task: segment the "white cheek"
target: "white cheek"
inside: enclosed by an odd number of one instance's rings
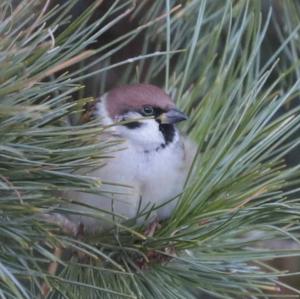
[[[111,126],[110,130],[116,133],[129,141],[134,145],[141,146],[145,150],[150,149],[148,150],[154,149],[158,147],[165,142],[164,137],[159,129],[158,123],[153,119],[141,120],[141,115],[136,112],[129,112],[126,116],[126,120],[132,120],[136,119],[143,124],[142,126],[135,128],[131,129],[123,125]],[[101,97],[101,101],[97,103],[96,113],[100,118],[103,125],[108,126],[119,121],[123,120],[122,118],[118,119],[112,120],[108,114],[106,107],[106,94]]]
[[[146,120],[140,121],[142,124],[142,126],[135,128],[131,129],[126,127],[127,126],[119,126],[117,130],[119,131],[121,135],[129,140],[133,143],[137,145],[143,146],[146,148],[155,148],[159,146],[163,143],[164,143],[164,138],[160,130],[159,131],[159,126],[157,122],[153,119],[150,119]]]

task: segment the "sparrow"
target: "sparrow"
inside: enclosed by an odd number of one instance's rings
[[[111,154],[111,157],[106,159],[104,165],[93,170],[89,175],[114,184],[103,184],[99,194],[93,194],[77,192],[67,195],[75,202],[83,203],[86,211],[97,210],[100,214],[99,220],[88,216],[73,217],[82,223],[87,231],[98,231],[110,227],[115,222],[121,222],[138,216],[148,209],[152,209],[151,216],[147,218],[163,220],[169,217],[176,205],[179,197],[183,190],[187,177],[190,168],[196,152],[196,147],[192,141],[182,135],[176,127],[177,123],[186,120],[187,116],[178,109],[170,97],[159,87],[148,84],[135,84],[116,87],[105,94],[96,101],[93,113],[106,129],[106,138],[123,140]],[[137,218],[141,224],[146,221],[145,212],[143,217]]]

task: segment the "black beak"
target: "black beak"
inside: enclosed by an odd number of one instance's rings
[[[170,109],[170,110],[166,112],[161,114],[158,118],[159,121],[163,124],[173,124],[182,121],[186,120],[188,118],[184,113],[177,109]]]

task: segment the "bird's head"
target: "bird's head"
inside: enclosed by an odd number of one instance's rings
[[[133,85],[126,85],[112,89],[102,97],[100,102],[97,106],[97,111],[99,115],[103,120],[104,124],[108,125],[121,122],[121,124],[115,127],[116,133],[129,141],[146,149],[155,149],[162,148],[175,141],[178,137],[178,133],[175,127],[175,123],[188,119],[184,113],[177,109],[171,98],[161,89],[153,85],[145,84],[135,84]]]

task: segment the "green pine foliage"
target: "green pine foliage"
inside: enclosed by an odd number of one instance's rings
[[[280,257],[290,258],[300,256],[299,243],[299,160],[292,167],[286,164],[286,156],[299,145],[300,107],[298,103],[300,81],[299,58],[300,3],[287,0],[270,9],[265,1],[186,0],[182,1],[114,1],[102,18],[91,19],[94,12],[102,6],[102,1],[95,1],[76,18],[71,18],[72,10],[77,1],[64,1],[62,5],[50,6],[50,1],[18,1],[2,0],[0,7],[0,299],[42,298],[45,286],[49,288],[48,298],[206,298],[210,295],[216,298],[298,298],[300,291],[283,283],[282,277],[292,275],[286,270],[278,271],[267,262]],[[60,226],[46,221],[43,215],[80,213],[68,205],[62,191],[101,192],[102,184],[112,184],[88,175],[90,170],[103,164],[113,151],[118,141],[107,140],[104,127],[96,119],[85,123],[71,122],[92,99],[84,96],[84,83],[91,77],[97,77],[103,92],[110,72],[118,74],[115,85],[140,81],[157,84],[166,89],[190,118],[181,128],[198,146],[197,155],[178,205],[172,214],[151,237],[145,234],[145,225],[140,226],[130,219],[101,234],[76,237],[63,232]],[[139,25],[110,42],[102,43],[102,36],[121,20],[138,17]],[[141,53],[125,60],[111,61],[115,54],[137,37],[142,41]],[[270,27],[278,42],[276,46],[268,44]],[[102,211],[94,210],[90,216],[101,217]],[[51,271],[50,266],[57,265],[56,271]],[[290,290],[289,295],[283,293],[284,289]]]

